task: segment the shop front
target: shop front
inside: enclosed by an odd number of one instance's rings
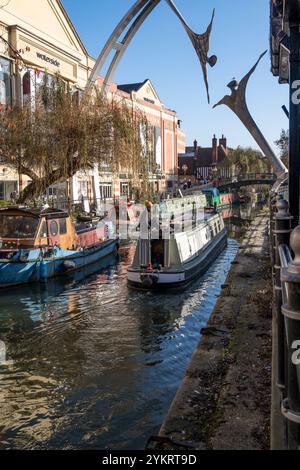
[[[36,8],[36,0],[28,0],[21,2],[9,2],[0,9],[0,105],[7,106],[16,104],[23,105],[33,102],[46,75],[50,85],[56,74],[60,75],[64,81],[76,90],[83,90],[94,64],[94,59],[88,54],[62,4],[56,0],[50,0],[39,2],[39,9]],[[0,199],[9,199],[12,191],[22,191],[31,180],[27,175],[19,175],[16,171],[10,170],[10,179],[5,173],[5,159],[0,164]],[[47,196],[62,197],[65,188],[69,193],[68,197],[77,191],[72,189],[72,180],[62,185],[55,185],[47,190]],[[82,176],[81,180],[82,192],[90,192],[90,178]]]

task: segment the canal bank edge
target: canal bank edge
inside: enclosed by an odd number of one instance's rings
[[[159,433],[160,441],[160,448],[180,448],[179,442],[184,446],[196,449],[270,449],[271,360],[272,350],[271,331],[272,315],[271,280],[267,224],[268,218],[267,211],[263,210],[255,217],[242,240],[240,248],[230,270],[215,307],[206,326],[201,330],[202,336],[187,369],[182,383],[173,401]]]

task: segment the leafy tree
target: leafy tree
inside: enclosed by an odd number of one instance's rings
[[[32,182],[21,192],[18,202],[22,203],[33,201],[43,194],[49,186],[60,182],[64,182],[80,170],[86,170],[99,163],[116,173],[125,168],[137,181],[147,177],[149,154],[142,149],[148,146],[150,128],[144,116],[140,112],[130,110],[123,101],[109,100],[95,89],[92,94],[81,99],[75,99],[71,89],[57,76],[51,79],[46,74],[44,82],[32,100],[23,106],[16,105],[11,108],[3,107],[0,111],[0,158],[20,174],[27,175]]]
[[[289,143],[289,131],[287,130],[282,129],[281,132],[280,137],[279,139],[275,141],[275,144],[278,148],[280,152],[280,157],[283,162],[288,169]]]
[[[237,148],[229,151],[228,159],[224,160],[224,164],[229,165],[232,174],[238,175],[242,174],[253,173],[264,173],[270,171],[270,165],[268,161],[261,152],[250,147],[243,148],[245,147],[238,146]]]

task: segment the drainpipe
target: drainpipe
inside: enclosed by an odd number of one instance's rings
[[[300,101],[299,97],[300,77],[300,0],[286,0],[286,6],[289,21],[290,37],[290,55],[289,59],[290,63],[289,81],[290,87],[290,106],[289,151],[289,196],[290,212],[293,217],[293,227],[296,227],[299,223],[300,195]]]

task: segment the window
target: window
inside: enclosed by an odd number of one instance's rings
[[[52,75],[39,70],[40,69],[31,69],[33,68],[27,70],[23,77],[22,81],[23,103],[25,105],[30,103],[34,106],[34,101],[41,89],[42,85],[45,85],[50,88],[55,86],[55,82],[56,78]],[[49,103],[47,103],[43,100],[45,106],[49,106]]]
[[[13,193],[18,190],[17,185],[17,181],[10,180],[2,181],[4,180],[0,181],[0,200],[8,200],[12,199],[12,193]],[[3,175],[7,172],[3,171]],[[1,174],[0,176],[1,178]]]
[[[9,216],[4,214],[0,216],[0,237],[7,238],[34,238],[37,228],[39,220],[32,217],[20,216]]]
[[[67,232],[66,219],[60,219],[59,222],[59,229],[61,230],[59,230],[61,235],[66,234]]]
[[[53,187],[49,187],[48,190],[49,197],[50,196],[56,196],[57,194],[57,188]]]
[[[73,102],[78,105],[79,105],[81,101],[84,96],[84,91],[77,89],[77,90],[73,92],[72,97]]]
[[[12,100],[11,91],[11,65],[10,61],[2,57],[0,57],[0,104],[5,105],[10,105]]]
[[[121,182],[120,185],[120,194],[123,196],[128,196],[129,192],[129,187],[128,183],[125,183]]]
[[[30,102],[31,94],[31,78],[30,71],[28,71],[24,74],[22,82],[23,100],[23,104],[26,104]]]
[[[78,194],[79,198],[86,197],[88,196],[88,182],[86,181],[79,181],[78,184]]]
[[[52,236],[54,236],[58,235],[58,225],[56,221],[54,219],[52,222],[51,220],[50,227],[50,232]]]
[[[112,198],[112,183],[100,183],[100,195],[101,199]]]
[[[42,225],[39,232],[39,237],[42,238],[46,238],[47,236],[47,226],[46,221],[43,221]]]

